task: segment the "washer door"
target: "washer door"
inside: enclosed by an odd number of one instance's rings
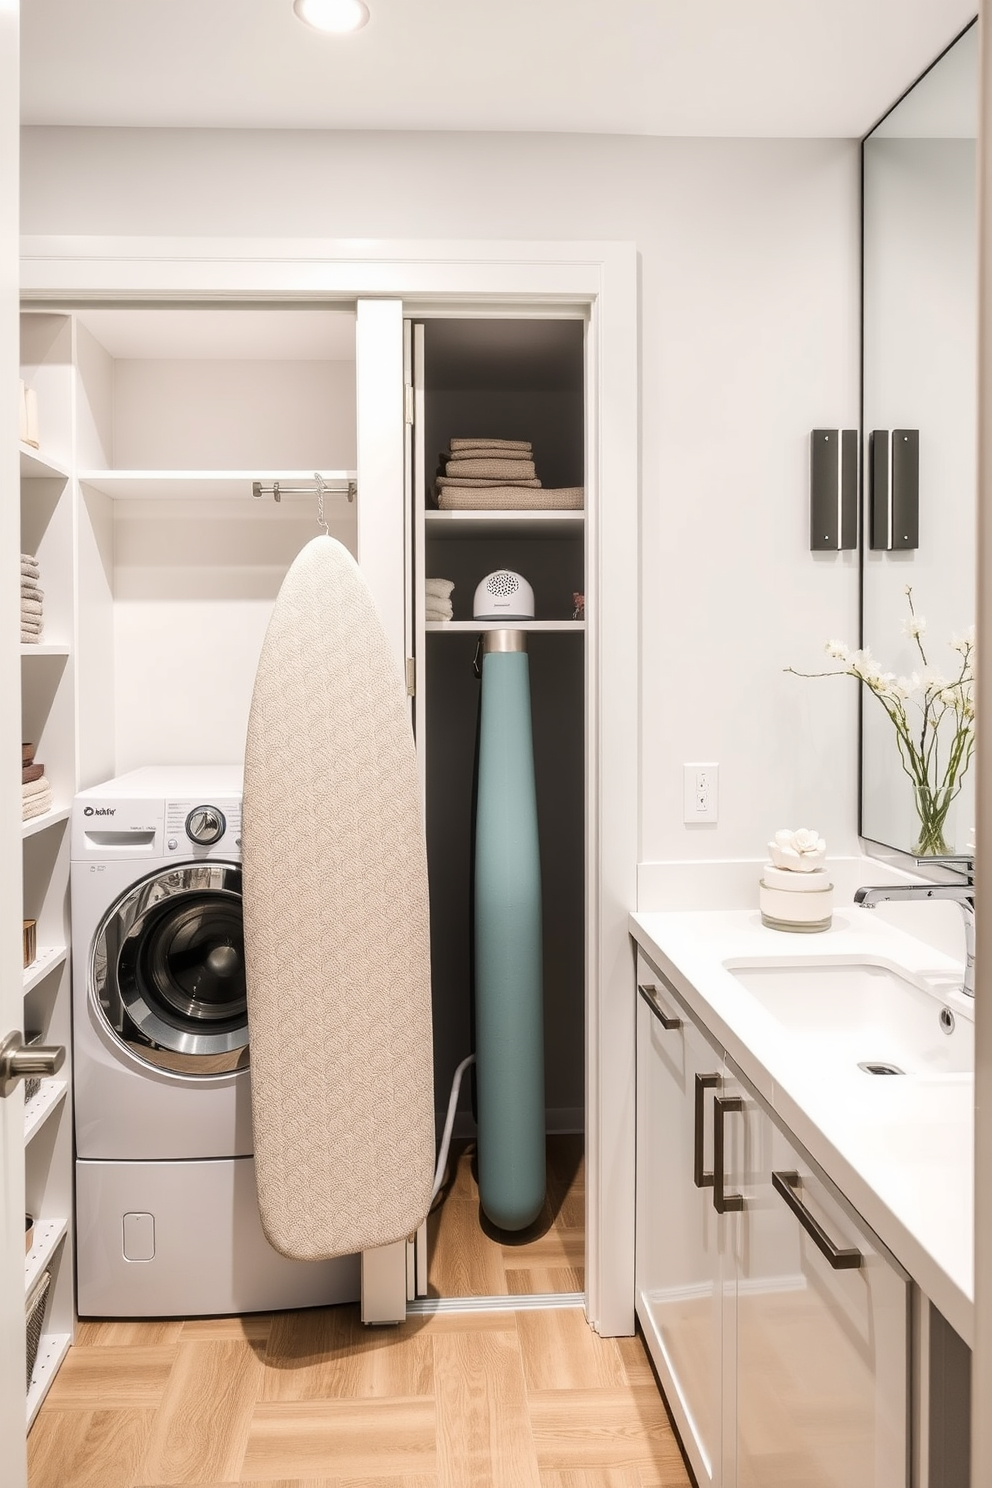
[[[240,865],[221,862],[203,862],[157,872],[133,885],[105,914],[94,941],[91,965],[91,997],[108,1028],[129,1051],[154,1066],[196,1076],[213,1076],[248,1066],[248,1039]]]

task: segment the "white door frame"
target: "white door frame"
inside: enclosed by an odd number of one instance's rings
[[[79,303],[96,300],[399,300],[407,314],[458,304],[462,308],[588,307],[586,517],[590,563],[586,577],[587,727],[586,1074],[587,1230],[586,1241],[586,1307],[589,1320],[604,1336],[634,1332],[634,1003],[627,915],[634,906],[639,839],[638,380],[638,315],[636,253],[632,244],[619,242],[407,241],[63,236],[22,238],[21,289],[27,302]],[[364,473],[359,431],[359,545],[363,522],[398,499],[387,464],[368,455]],[[382,593],[386,614],[400,617],[397,586]]]

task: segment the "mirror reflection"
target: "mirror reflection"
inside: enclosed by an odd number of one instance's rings
[[[880,845],[930,855],[969,853],[974,824],[973,715],[970,681],[975,603],[977,236],[976,208],[977,26],[972,25],[863,141],[863,407],[865,518],[862,543],[863,643],[882,676],[863,689],[861,835]],[[898,519],[888,530],[892,547],[873,547],[872,506],[876,502],[875,542],[884,481],[872,479],[872,434],[889,451],[903,434],[918,431],[918,546],[897,547],[902,533]]]

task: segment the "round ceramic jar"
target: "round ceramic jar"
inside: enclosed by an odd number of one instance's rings
[[[769,928],[791,932],[812,933],[827,930],[831,925],[833,888],[825,870],[820,869],[805,873],[782,870],[766,864],[759,885],[759,906],[763,924]]]

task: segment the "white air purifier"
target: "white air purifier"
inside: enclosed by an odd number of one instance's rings
[[[483,620],[522,620],[534,618],[534,594],[531,585],[520,575],[512,571],[501,569],[488,574],[476,588],[473,603],[473,618]]]

